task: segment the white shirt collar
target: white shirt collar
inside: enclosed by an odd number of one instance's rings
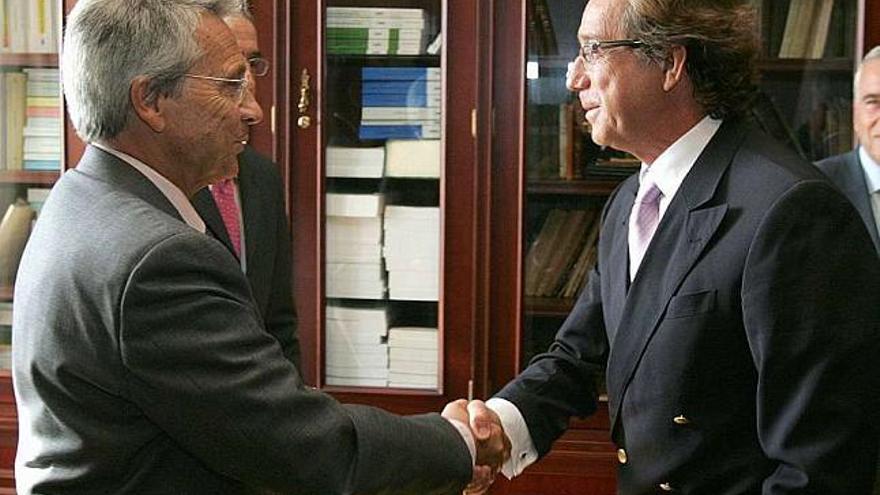
[[[867,152],[863,146],[859,146],[859,154],[860,162],[864,172],[869,194],[872,194],[880,191],[880,166]]]
[[[663,195],[660,206],[661,215],[680,187],[685,177],[691,169],[700,155],[722,124],[722,121],[706,116],[659,155],[655,161],[650,165],[642,163],[639,177],[640,183],[648,176],[658,187]]]
[[[128,164],[137,170],[159,189],[162,194],[168,199],[178,212],[183,220],[191,227],[201,233],[206,233],[206,225],[199,215],[190,201],[180,189],[170,181],[148,165],[141,161],[123,152],[112,148],[106,144],[96,143],[90,143],[90,144],[111,154]]]

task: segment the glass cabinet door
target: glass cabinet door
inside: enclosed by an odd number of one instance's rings
[[[441,183],[444,172],[442,136],[443,107],[442,2],[438,0],[391,2],[328,1],[324,13],[325,93],[323,107],[324,148],[324,329],[323,382],[326,386],[437,390],[441,387],[441,336],[439,312],[441,289],[441,253],[443,217]]]
[[[577,31],[586,0],[529,0],[527,4],[526,47],[526,93],[525,188],[523,218],[523,282],[524,310],[519,363],[524,367],[535,354],[546,350],[585,282],[587,274],[595,263],[599,213],[606,197],[618,182],[638,168],[638,162],[626,154],[612,149],[598,147],[590,141],[589,128],[576,96],[566,89],[565,80],[567,66],[578,53]]]
[[[61,7],[58,0],[17,1],[0,2],[0,213],[3,217],[0,221],[0,369],[9,369],[13,287],[19,261],[33,223],[61,169],[62,155],[62,110],[58,65]]]

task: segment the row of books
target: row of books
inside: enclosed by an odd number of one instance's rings
[[[440,178],[441,140],[406,140],[388,139],[383,146],[369,147],[352,147],[328,146],[326,153],[326,177],[363,178],[380,178],[384,177],[401,178]]]
[[[364,308],[327,305],[326,310],[326,337],[325,374],[327,385],[411,388],[437,388],[439,372],[439,333],[437,328],[404,326],[390,327],[387,308],[381,306]]]
[[[25,68],[20,71],[12,71],[0,73],[0,170],[60,170],[62,146],[61,100],[58,68]]]
[[[0,53],[58,53],[61,12],[60,0],[1,0],[0,5]]]
[[[825,53],[834,4],[834,0],[791,0],[789,7],[779,54],[779,58],[800,58],[817,59],[822,58]]]
[[[13,307],[12,302],[6,301],[0,302],[0,369],[11,369],[11,337],[12,325]]]
[[[537,234],[530,244],[525,261],[525,295],[535,297],[551,297],[572,298],[579,292],[585,282],[587,274],[596,261],[596,244],[598,237],[600,223],[598,210],[575,210],[551,209]]]
[[[527,33],[528,55],[547,56],[559,55],[559,53],[555,30],[553,25],[547,0],[531,0],[526,2],[527,8]]]
[[[590,138],[589,124],[585,120],[583,109],[577,101],[560,103],[556,105],[548,104],[528,105],[527,110],[527,132],[526,171],[529,179],[546,180],[562,179],[567,180],[580,179],[593,176],[606,177],[625,177],[636,171],[640,165],[638,160],[626,153],[608,148],[602,149],[593,144]]]
[[[440,139],[440,102],[441,76],[439,67],[363,67],[361,73],[361,119],[358,138],[367,140],[386,139]]]
[[[417,55],[425,53],[427,48],[426,15],[424,9],[410,8],[359,7],[328,7],[326,23],[326,48],[329,54],[387,55]]]

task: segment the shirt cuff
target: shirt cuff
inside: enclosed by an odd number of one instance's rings
[[[504,431],[511,443],[511,455],[509,459],[502,467],[501,471],[509,480],[522,473],[525,468],[536,461],[538,456],[523,416],[514,404],[505,399],[499,398],[491,398],[486,402],[486,406],[494,411],[500,418]]]
[[[475,465],[476,453],[476,446],[474,437],[468,425],[457,419],[443,417],[448,421],[456,428],[462,437],[466,444],[470,453],[473,467]]]

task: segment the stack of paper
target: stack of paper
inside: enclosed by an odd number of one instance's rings
[[[382,178],[385,159],[385,147],[350,147],[328,146],[326,156],[326,177],[372,178]]]
[[[353,194],[327,193],[326,267],[326,297],[335,298],[380,299],[384,298],[386,286],[382,258],[382,223],[381,214],[384,201],[381,194]]]
[[[406,140],[388,139],[385,144],[385,168],[387,177],[416,178],[439,178],[441,167],[441,140]]]
[[[386,206],[384,220],[385,241],[383,251],[388,274],[390,299],[403,300],[437,301],[439,297],[440,211],[439,207]]]
[[[438,388],[439,365],[439,343],[438,332],[437,328],[419,327],[395,327],[388,330],[389,366],[388,383],[389,387],[412,388],[429,388],[434,389]]]
[[[385,342],[388,330],[387,313],[385,307],[363,308],[356,308],[328,305],[326,309],[326,381],[328,385],[387,387],[389,361],[388,346]]]

